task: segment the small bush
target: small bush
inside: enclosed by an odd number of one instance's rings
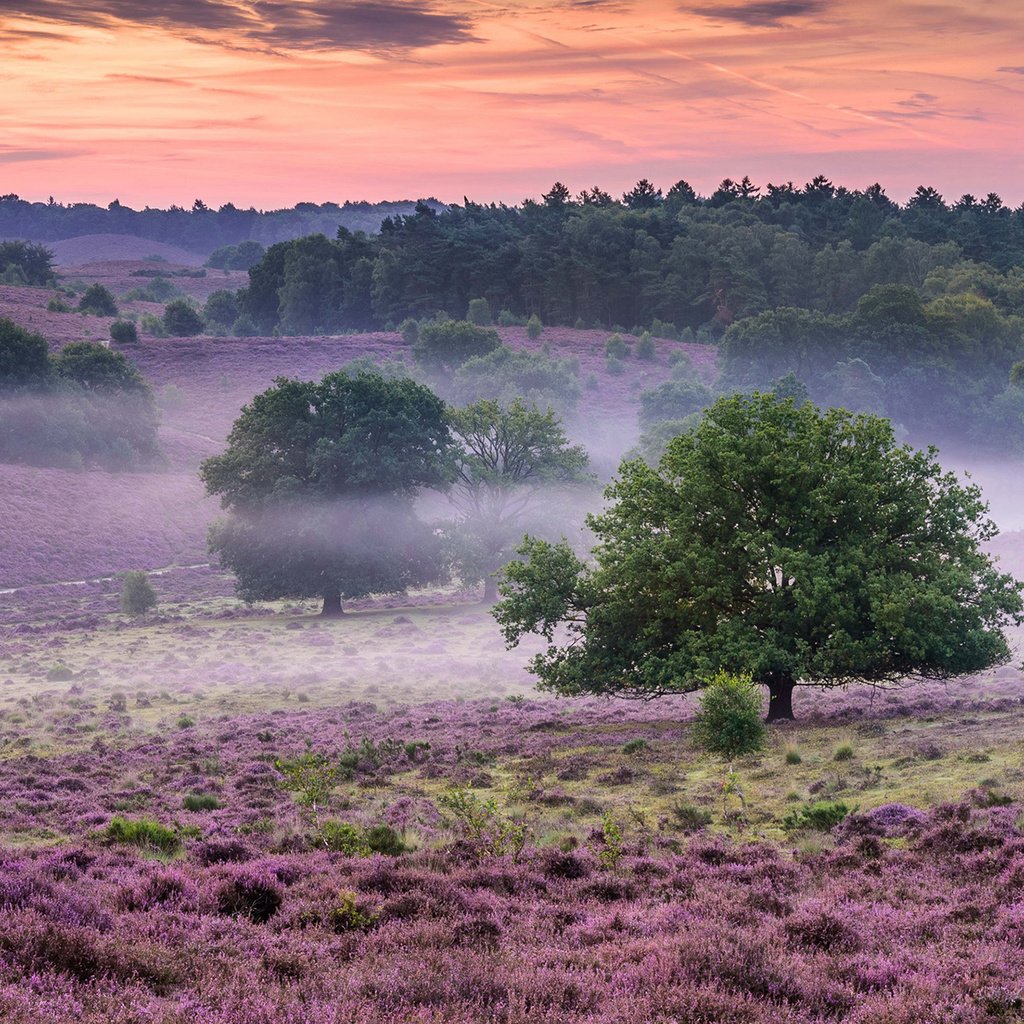
[[[645,331],[640,337],[636,344],[635,353],[637,358],[644,361],[654,361],[656,354],[655,344],[650,332]]]
[[[79,302],[78,309],[82,312],[100,316],[116,316],[119,311],[114,297],[108,289],[100,284],[96,283],[89,286],[83,294]]]
[[[676,825],[682,832],[693,832],[701,830],[711,823],[712,815],[708,812],[689,803],[677,802],[672,806],[672,814]]]
[[[339,895],[339,902],[329,910],[328,919],[333,930],[338,933],[363,930],[370,928],[376,921],[376,915],[361,908],[358,904],[358,898],[355,892],[348,890],[343,890]]]
[[[493,320],[492,313],[489,301],[485,298],[477,298],[469,301],[467,315],[467,320],[472,323],[484,327],[488,327],[492,325]]]
[[[143,313],[140,318],[140,327],[143,332],[152,336],[160,338],[167,336],[167,332],[163,322],[162,318],[150,313]]]
[[[242,313],[234,322],[231,328],[232,335],[236,337],[254,337],[258,335],[258,328],[254,320],[248,314]]]
[[[181,845],[179,836],[176,830],[165,826],[154,820],[145,818],[133,820],[117,816],[112,819],[102,834],[103,838],[108,842],[119,845],[128,845],[165,854],[177,853]]]
[[[519,326],[523,323],[522,318],[518,316],[508,309],[504,309],[499,312],[497,320],[499,326],[506,327]]]
[[[186,795],[183,800],[183,806],[186,811],[199,812],[220,809],[222,805],[219,799],[216,795],[208,793],[196,793]]]
[[[163,316],[163,324],[169,334],[176,337],[191,337],[202,333],[205,323],[201,314],[185,299],[177,299],[167,304]]]
[[[49,670],[46,677],[48,681],[66,681],[73,678],[73,669],[62,663],[58,663]]]
[[[854,750],[851,744],[844,744],[838,747],[834,755],[834,761],[845,761],[853,759],[854,755]]]
[[[217,892],[218,909],[221,914],[233,916],[244,916],[256,923],[265,923],[277,912],[282,902],[282,893],[276,880],[268,873],[253,869],[242,868],[234,877],[223,884]]]
[[[135,617],[143,615],[157,605],[157,597],[146,573],[142,571],[130,571],[124,574],[122,586],[121,601],[121,608],[124,613]]]
[[[55,297],[50,299],[47,305],[47,310],[50,312],[63,313],[72,312],[72,307],[62,299],[58,297]]]
[[[620,334],[616,333],[611,336],[606,342],[605,347],[605,355],[610,359],[622,359],[629,355],[630,351],[630,345],[622,338]]]
[[[623,753],[632,755],[648,749],[649,744],[644,738],[637,738],[627,742],[622,749]]]
[[[419,337],[419,322],[414,318],[411,317],[404,320],[401,324],[399,328],[403,341],[409,346],[415,345]]]
[[[843,801],[818,801],[800,808],[795,809],[785,816],[782,823],[784,829],[791,831],[801,829],[807,829],[825,832],[829,831],[843,820],[852,810]]]
[[[396,856],[408,852],[409,849],[395,830],[385,824],[378,824],[365,830],[363,836],[366,845],[371,852],[378,853],[389,856]]]
[[[192,717],[186,714],[182,714],[177,720],[176,724],[179,729],[185,729],[194,727],[195,721]]]
[[[326,820],[321,823],[319,831],[319,837],[321,844],[329,850],[349,856],[366,856],[370,850],[359,828],[349,823],[332,820]]]
[[[762,695],[749,675],[735,675],[720,671],[709,683],[701,695],[694,727],[695,738],[704,749],[727,758],[731,758],[756,751],[763,747],[767,730],[761,717]]]
[[[542,323],[535,313],[528,320],[526,326],[527,335],[531,340],[535,340],[541,336],[543,329]]]
[[[450,321],[424,325],[419,330],[418,340],[412,345],[415,361],[428,370],[450,372],[475,357],[484,356],[500,348],[501,343],[497,332],[492,329],[481,327],[467,321]]]
[[[610,356],[606,360],[606,370],[610,375],[617,376],[622,375],[626,369],[623,362],[620,358]]]
[[[802,763],[802,756],[798,749],[790,748],[786,750],[784,758],[787,765],[797,765]]]
[[[110,332],[111,339],[118,344],[129,344],[138,342],[138,332],[136,326],[133,322],[125,320],[117,320],[111,325]]]

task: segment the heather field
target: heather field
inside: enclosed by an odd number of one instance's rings
[[[774,728],[768,748],[728,768],[693,744],[688,697],[645,704],[539,698],[522,669],[522,653],[505,653],[491,618],[466,595],[412,595],[402,607],[370,602],[337,622],[324,622],[299,605],[244,609],[197,570],[155,577],[162,611],[143,625],[117,614],[115,585],[96,583],[54,611],[45,587],[21,593],[0,633],[0,904],[0,1017],[11,1022],[533,1021],[988,1022],[1019,1020],[1024,992],[1024,760],[1019,672],[1008,668],[956,684],[799,697],[797,724]],[[850,813],[839,823],[815,818],[814,809],[839,804]]]
[[[322,620],[313,602],[242,603],[206,553],[205,528],[218,511],[196,480],[199,461],[220,451],[239,408],[281,374],[312,379],[356,357],[409,358],[398,333],[329,337],[144,339],[124,349],[160,397],[165,467],[139,474],[0,466],[0,1013],[3,1024],[611,1024],[1010,1024],[1024,1021],[1024,725],[1019,635],[1011,637],[1015,663],[946,684],[796,694],[796,722],[772,725],[765,749],[728,763],[696,744],[693,697],[648,701],[556,699],[537,692],[525,667],[532,645],[508,651],[478,592],[450,588],[347,603],[342,619]],[[582,397],[569,431],[588,446],[602,476],[635,441],[638,391],[670,376],[669,353],[681,349],[704,381],[715,379],[713,349],[660,339],[653,363],[627,360],[624,374],[607,373],[603,332],[549,328],[534,342],[522,328],[501,328],[504,344],[579,360]],[[60,343],[102,335],[110,320],[46,310],[51,291],[0,288],[0,311]],[[121,614],[119,571],[147,569],[159,603],[141,619]],[[121,292],[137,283],[127,262],[76,270]],[[992,543],[1005,569],[1024,572],[1024,533],[1005,533]],[[219,273],[180,280],[197,297],[224,284]],[[995,504],[1018,527],[1012,486]]]

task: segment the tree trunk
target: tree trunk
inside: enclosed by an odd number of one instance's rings
[[[769,703],[766,721],[770,722],[793,720],[792,696],[796,681],[790,675],[772,675],[765,680],[769,689]]]
[[[334,618],[342,616],[343,612],[340,592],[335,590],[323,593],[323,604],[321,616],[327,618]]]
[[[494,575],[488,575],[484,577],[484,602],[490,604],[494,603],[498,600],[497,580]]]

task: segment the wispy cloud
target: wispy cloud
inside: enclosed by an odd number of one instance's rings
[[[15,0],[0,3],[0,14],[38,19],[68,26],[110,28],[125,24],[159,27],[189,33],[224,33],[247,42],[277,49],[314,50],[344,49],[376,51],[400,51],[448,43],[466,42],[473,39],[471,22],[464,15],[441,11],[423,0],[300,0],[286,3],[275,0],[255,0],[242,4],[219,0],[86,0],[69,4],[66,0]]]
[[[828,5],[826,0],[754,0],[749,3],[733,3],[715,4],[698,7],[684,7],[683,10],[710,19],[730,21],[754,27],[776,27],[788,20],[817,15],[824,11]]]

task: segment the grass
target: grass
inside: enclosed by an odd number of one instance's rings
[[[103,839],[112,844],[134,846],[144,850],[168,856],[181,852],[181,840],[178,831],[151,819],[127,819],[119,816],[113,818],[101,834]]]

